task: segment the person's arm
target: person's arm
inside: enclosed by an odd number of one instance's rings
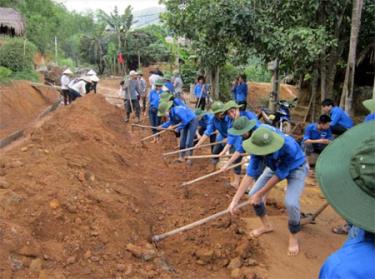
[[[226,171],[231,164],[241,156],[241,153],[237,151],[235,151],[230,158],[223,166],[221,169],[221,171]]]
[[[219,156],[223,156],[224,155],[229,151],[232,146],[231,144],[227,143],[224,147],[222,151],[220,152]]]
[[[340,111],[335,109],[336,108],[332,108],[331,119],[330,125],[331,127],[336,125],[340,119],[341,118]]]
[[[261,188],[261,189],[251,196],[251,204],[255,205],[260,203],[263,199],[264,196],[280,181],[279,177],[275,175],[273,175],[267,182],[264,187]]]
[[[247,189],[253,185],[254,181],[253,177],[246,175],[245,175],[242,180],[239,187],[236,192],[228,208],[229,211],[233,216],[236,212],[236,206],[237,206],[240,199],[243,195]]]

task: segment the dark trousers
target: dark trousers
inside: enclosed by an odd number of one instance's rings
[[[156,127],[160,125],[161,119],[161,118],[157,116],[158,109],[156,108],[151,108],[150,106],[149,111],[149,116],[150,124],[151,126]],[[152,133],[154,134],[158,132],[158,130],[156,129],[152,129]]]
[[[212,133],[214,134],[210,135],[210,143],[214,143],[216,140],[216,134]],[[198,129],[199,136],[200,135],[202,136],[204,134],[205,130],[204,128],[200,126]],[[211,146],[211,154],[213,151],[214,146]],[[195,145],[197,143],[196,141]]]
[[[242,166],[241,165],[236,167],[233,170],[234,173],[238,175],[242,174],[241,173]],[[242,160],[242,156],[241,156],[233,162],[233,164],[237,164],[241,162]],[[230,152],[232,155],[235,151],[235,149],[233,145],[230,150]]]
[[[338,136],[343,134],[343,133],[347,131],[347,128],[344,127],[338,124],[335,124],[337,125],[331,127],[331,130],[333,134]]]
[[[200,98],[197,98],[197,102],[195,106],[195,108],[201,108],[203,110],[205,109],[206,103],[206,98],[204,97]]]
[[[76,99],[82,97],[79,93],[79,92],[76,91],[72,89],[69,89],[69,94],[71,98],[71,102],[75,101]]]
[[[63,88],[62,93],[64,100],[64,105],[70,104],[72,100],[70,93],[70,90],[68,89],[64,89]]]
[[[238,105],[242,105],[243,106],[238,109],[241,111],[245,111],[247,107],[247,102],[245,101],[240,101],[242,102],[237,102]]]
[[[222,144],[217,144],[213,146],[212,153],[213,155],[217,155],[220,154],[222,150],[223,150],[225,145],[221,143]],[[220,158],[212,158],[211,162],[215,165],[218,163],[219,159]]]
[[[136,117],[139,119],[140,117],[140,105],[138,100],[136,99],[131,99],[131,105],[129,100],[125,100],[125,109],[128,120],[130,116],[130,113],[132,113],[132,106],[134,111],[135,110]]]
[[[304,143],[303,145],[305,153],[308,156],[312,154],[313,153],[320,154],[324,149],[327,145],[320,144],[308,143],[309,144]]]
[[[141,96],[142,106],[142,112],[145,112],[146,110],[146,105],[147,97],[145,96]]]

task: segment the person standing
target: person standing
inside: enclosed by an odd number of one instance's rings
[[[235,100],[235,101],[238,105],[242,105],[240,108],[240,110],[246,110],[247,104],[247,100],[248,88],[245,74],[241,74],[236,81],[237,81],[234,85],[232,90]]]
[[[72,99],[72,102],[81,97],[87,93],[86,88],[88,86],[91,84],[91,78],[87,76],[85,76],[71,81],[68,86],[69,88],[69,93]]]
[[[349,115],[339,107],[334,105],[334,102],[330,99],[324,99],[321,104],[323,113],[329,115],[331,119],[330,126],[333,134],[337,135],[341,135],[342,134],[347,130],[353,127],[353,122]]]
[[[151,90],[149,96],[149,101],[148,99],[149,105],[149,115],[150,125],[154,127],[158,127],[160,125],[161,119],[158,115],[158,110],[160,102],[160,95],[163,91],[162,90],[163,83],[162,80],[159,80],[155,82],[155,89]],[[159,142],[159,137],[155,136],[153,140],[153,144]],[[155,128],[153,128],[152,131],[153,134],[155,134],[159,131]]]
[[[200,108],[203,110],[205,109],[206,103],[207,93],[207,89],[205,85],[205,79],[203,76],[199,76],[197,80],[197,82],[194,89],[194,93],[196,97],[196,104],[195,108]]]
[[[288,184],[286,189],[285,204],[288,215],[289,238],[288,251],[288,256],[296,256],[299,252],[299,245],[297,235],[301,228],[300,221],[300,197],[303,191],[305,178],[307,174],[308,167],[305,160],[305,156],[299,144],[291,137],[274,131],[266,127],[260,127],[252,133],[251,137],[243,142],[243,149],[251,155],[246,175],[242,180],[240,185],[228,208],[231,214],[235,214],[237,205],[240,199],[247,189],[253,185],[249,195],[256,214],[261,220],[262,226],[257,229],[252,230],[250,234],[253,237],[258,237],[265,233],[273,232],[273,227],[267,216],[264,199],[268,192],[280,181],[287,179]],[[262,171],[264,164],[266,168]]]
[[[149,83],[151,88],[149,89],[151,90],[155,89],[155,83],[156,81],[161,79],[161,75],[160,77],[153,69],[151,72],[150,70]]]
[[[173,73],[173,77],[172,80],[175,91],[175,97],[178,98],[182,99],[183,86],[183,82],[181,77],[178,71],[175,70]]]
[[[69,88],[68,86],[70,82],[70,77],[73,76],[73,73],[69,68],[64,71],[62,76],[61,77],[61,88],[65,106],[71,103],[72,101],[72,99],[69,92]]]
[[[146,112],[147,94],[147,85],[142,73],[139,73],[138,76],[138,84],[140,91],[140,101],[142,105],[142,111],[144,114],[144,116]]]
[[[139,102],[138,97],[141,93],[138,83],[137,76],[138,75],[136,71],[132,70],[129,74],[129,79],[125,81],[124,85],[123,85],[125,104],[125,109],[126,113],[125,122],[128,122],[130,118],[130,114],[135,111],[136,119],[136,123],[140,123],[140,106]]]
[[[87,74],[91,79],[92,80],[91,87],[87,89],[87,92],[91,92],[89,91],[93,90],[95,95],[97,92],[97,83],[99,82],[99,78],[97,77],[97,73],[93,70],[91,68]]]

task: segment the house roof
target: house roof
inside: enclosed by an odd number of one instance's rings
[[[21,14],[15,10],[10,8],[4,8],[0,7],[0,26],[4,26],[15,29],[14,30],[16,35],[23,35],[25,31],[25,21]]]

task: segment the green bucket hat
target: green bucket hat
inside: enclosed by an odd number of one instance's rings
[[[242,107],[242,105],[238,105],[234,100],[231,100],[227,102],[224,105],[224,111],[227,111],[232,108],[238,108]]]
[[[159,105],[157,116],[161,117],[165,115],[172,106],[173,102],[171,101],[169,102],[161,102]]]
[[[260,127],[255,131],[249,139],[243,142],[243,147],[247,153],[262,156],[267,155],[275,152],[281,148],[284,144],[285,140],[282,136],[273,131],[268,128]]]
[[[367,109],[371,112],[369,113],[375,113],[375,99],[369,99],[362,102],[362,103],[365,107]]]
[[[200,108],[196,108],[198,109],[195,109],[195,112],[196,116],[200,118],[207,114],[208,113]]]
[[[357,125],[349,130],[326,147],[318,159],[316,167],[316,174],[320,187],[326,198],[333,208],[347,221],[367,231],[375,233],[375,132],[375,121],[370,121]]]
[[[160,94],[160,100],[165,102],[169,101],[172,96],[173,98],[173,94],[172,94],[168,92],[164,92]]]
[[[160,79],[155,81],[155,86],[163,86],[164,84],[163,80]]]
[[[233,135],[242,135],[251,130],[256,126],[256,120],[250,120],[246,117],[245,116],[241,116],[233,122],[233,124],[232,128],[229,129],[228,132]]]
[[[224,112],[224,103],[220,101],[216,101],[212,104],[211,109],[214,114]]]

